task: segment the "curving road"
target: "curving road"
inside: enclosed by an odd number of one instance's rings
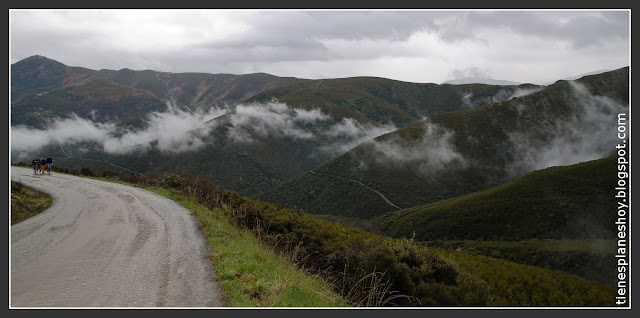
[[[208,257],[209,249],[194,217],[185,208],[166,198],[139,188],[54,173],[50,175],[34,175],[32,169],[11,167],[11,179],[50,194],[55,201],[51,207],[38,215],[11,227],[10,302],[11,307],[217,307],[224,306],[222,293],[214,280],[215,274]]]

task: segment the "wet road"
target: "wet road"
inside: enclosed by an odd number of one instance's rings
[[[11,167],[11,179],[50,194],[55,201],[48,210],[11,227],[11,245],[10,306],[15,307],[219,307],[224,305],[222,293],[214,280],[215,274],[208,259],[209,249],[195,219],[188,210],[166,198],[139,188],[54,173],[50,175],[34,175],[32,169]]]

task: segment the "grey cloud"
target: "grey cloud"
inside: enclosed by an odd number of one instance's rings
[[[606,11],[598,12],[582,10],[582,11],[560,11],[556,12],[542,11],[499,11],[471,12],[468,16],[468,24],[482,28],[504,28],[523,35],[528,35],[543,38],[552,38],[569,42],[577,49],[589,45],[597,45],[613,37],[627,39],[629,35],[629,13],[621,11]]]
[[[207,9],[193,12],[177,10],[170,14],[149,17],[145,11],[141,12],[138,31],[130,10],[104,11],[108,14],[59,11],[11,11],[11,63],[36,54],[44,55],[71,66],[80,66],[92,69],[151,69],[170,72],[244,73],[265,72],[280,76],[328,78],[369,75],[423,83],[444,81],[451,67],[464,70],[468,62],[483,67],[467,71],[481,75],[494,75],[504,79],[534,82],[539,79],[554,80],[559,76],[588,72],[584,65],[593,65],[594,69],[622,67],[628,51],[629,23],[628,12],[594,11],[433,11],[428,10],[350,11],[256,11],[251,14],[234,15],[228,19],[240,26],[234,34],[230,28],[226,37],[212,35],[216,18]],[[472,56],[460,49],[488,48],[492,45],[505,47],[499,37],[503,34],[509,34],[523,39],[522,43],[536,43],[536,47],[480,51],[484,55]],[[131,25],[130,35],[140,31],[140,45],[135,45],[135,37],[125,37],[129,44],[117,40],[117,34],[125,31],[117,27],[121,12],[127,13],[127,25]],[[571,62],[558,67],[566,57],[545,52],[546,43],[550,46],[568,43]],[[162,23],[163,31],[177,30],[175,34],[168,34],[165,44],[153,32],[153,23]],[[533,63],[540,67],[516,75],[511,74]],[[433,46],[425,47],[417,39],[433,40]],[[429,33],[423,38],[411,38],[419,32]],[[387,66],[395,64],[402,66],[390,71]],[[146,42],[143,35],[151,35],[152,41]],[[599,56],[611,56],[604,62]],[[418,67],[429,71],[415,72]],[[186,42],[176,34],[189,38]],[[403,67],[415,63],[420,66]]]
[[[318,24],[323,30],[318,37],[325,38],[360,39],[364,38],[371,39],[387,39],[395,41],[403,41],[416,32],[425,30],[433,26],[433,19],[438,16],[438,12],[420,11],[360,11],[338,12],[319,12],[310,12],[310,17],[318,21]]]
[[[326,61],[338,57],[323,44],[321,40],[332,39],[356,40],[365,39],[399,41],[404,41],[415,32],[427,29],[434,12],[393,12],[343,11],[330,12],[318,11],[310,12],[262,12],[252,17],[251,30],[237,37],[195,45],[193,49],[206,51],[217,57],[233,61],[256,59],[269,61],[288,60],[307,60]],[[360,58],[368,56],[381,56],[375,52],[360,52]]]
[[[451,71],[450,75],[455,79],[469,77],[490,78],[489,74],[487,70],[476,67],[468,67],[470,68],[460,69],[455,69]]]

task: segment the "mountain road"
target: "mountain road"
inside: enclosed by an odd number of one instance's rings
[[[33,170],[11,166],[11,179],[51,195],[54,201],[49,209],[10,228],[10,306],[17,307],[224,307],[223,294],[216,283],[214,270],[208,257],[210,251],[194,217],[189,210],[166,198],[146,190],[129,186],[55,173],[48,175],[34,175]]]

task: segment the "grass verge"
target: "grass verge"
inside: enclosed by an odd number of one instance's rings
[[[338,290],[344,298],[335,297],[346,306],[446,306],[474,307],[497,306],[520,307],[570,307],[613,306],[616,292],[615,286],[595,282],[565,272],[521,264],[476,254],[462,249],[458,251],[429,247],[404,239],[395,239],[380,237],[367,232],[312,217],[300,211],[283,209],[269,203],[250,200],[230,191],[222,191],[203,178],[187,179],[173,173],[151,178],[131,178],[124,182],[109,180],[150,190],[168,197],[193,211],[206,238],[212,248],[211,259],[218,273],[221,287],[228,295],[228,306],[243,307],[279,306],[284,307],[339,307],[335,304],[325,305],[317,298],[327,295],[331,298],[331,287]],[[321,286],[327,286],[326,292],[316,287],[300,287],[306,285],[299,282],[303,276],[317,278]],[[280,265],[270,262],[268,254],[285,263],[284,267],[294,271],[275,272]],[[573,241],[563,249],[572,249],[584,245],[583,241]],[[552,247],[545,243],[538,250]],[[491,245],[493,250],[501,246]],[[369,288],[370,284],[381,288]]]
[[[288,255],[274,251],[272,247],[263,245],[248,229],[240,229],[232,225],[226,217],[219,211],[209,209],[189,198],[163,188],[138,185],[118,180],[101,177],[81,176],[92,179],[142,188],[168,198],[189,209],[196,218],[200,228],[210,248],[210,259],[216,272],[216,279],[225,296],[225,302],[227,307],[347,307],[347,301],[332,290],[332,286],[320,277],[296,267]],[[12,193],[11,197],[12,211],[12,225],[35,215],[47,209],[53,202],[51,198],[45,194],[12,180]]]
[[[21,182],[11,181],[11,226],[21,222],[42,212],[49,208],[52,204],[53,200],[49,195],[24,185]]]
[[[318,276],[311,275],[302,269],[295,267],[287,255],[273,251],[270,247],[260,243],[249,230],[239,229],[231,224],[217,209],[211,210],[190,199],[162,188],[150,187],[143,187],[148,190],[168,198],[182,205],[194,214],[209,245],[211,252],[210,257],[216,272],[216,279],[225,293],[227,306],[234,307],[340,307],[347,306],[346,300],[334,292],[329,284]]]

